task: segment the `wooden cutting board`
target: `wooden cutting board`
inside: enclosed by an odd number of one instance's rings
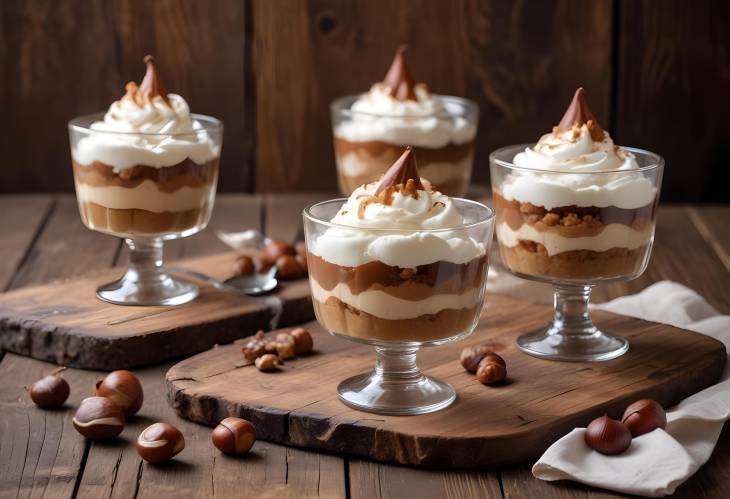
[[[519,334],[544,325],[550,317],[552,308],[489,294],[484,317],[474,334],[462,342],[421,350],[418,363],[426,373],[451,383],[457,390],[458,400],[444,411],[418,416],[383,416],[352,410],[337,400],[335,386],[346,377],[372,369],[374,357],[372,348],[328,335],[315,322],[305,325],[314,334],[316,354],[287,362],[280,373],[261,373],[252,365],[242,366],[241,342],[212,349],[174,365],[167,373],[168,399],[180,416],[212,426],[227,416],[236,415],[254,422],[260,439],[416,466],[469,467],[502,465],[535,458],[560,436],[604,413],[619,418],[627,404],[648,396],[668,407],[717,381],[727,358],[723,344],[709,337],[668,326],[602,312],[593,312],[598,326],[631,339],[631,350],[619,359],[601,363],[564,363],[538,359],[517,351],[515,339]],[[487,342],[505,358],[508,368],[508,380],[503,386],[485,387],[459,365],[458,357],[462,347]]]
[[[273,324],[283,325],[300,323],[314,318],[307,279],[283,283],[274,293],[261,297],[243,297],[218,291],[206,284],[197,283],[201,291],[198,298],[187,304],[175,307],[125,307],[102,302],[95,297],[95,290],[99,285],[119,277],[124,271],[118,268],[92,276],[25,288],[0,295],[0,349],[67,366],[106,370],[128,368],[157,363],[167,359],[193,354],[253,334],[260,329],[269,330]],[[236,253],[230,252],[211,256],[174,262],[174,266],[184,266],[223,279],[229,277]]]

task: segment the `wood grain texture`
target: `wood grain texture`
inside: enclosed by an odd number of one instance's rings
[[[0,137],[0,148],[6,158],[12,158],[12,168],[0,168],[0,192],[73,190],[66,123],[76,116],[106,110],[111,103],[123,95],[125,82],[132,80],[140,81],[144,73],[143,56],[148,53],[155,54],[168,91],[184,95],[193,112],[212,115],[224,121],[225,131],[219,183],[224,190],[249,190],[252,137],[248,119],[253,114],[247,101],[244,68],[246,47],[245,30],[245,2],[241,0],[219,0],[213,8],[197,0],[164,0],[153,2],[142,0],[48,2],[44,0],[12,0],[0,3],[0,38],[0,67],[5,77],[0,82],[0,104],[12,125]]]
[[[480,103],[481,117],[474,178],[481,183],[488,178],[487,155],[494,148],[508,144],[534,141],[559,120],[576,86],[586,86],[591,105],[599,119],[608,122],[611,73],[611,2],[554,1],[536,3],[462,0],[453,2],[407,1],[339,1],[327,0],[286,2],[253,0],[253,55],[256,96],[256,186],[259,191],[334,190],[336,185],[329,116],[329,102],[341,96],[365,91],[384,76],[397,45],[410,44],[409,59],[416,80],[426,82],[433,92],[467,97]]]
[[[306,325],[314,335],[316,354],[285,363],[282,373],[261,373],[251,365],[241,367],[241,344],[218,347],[176,364],[167,372],[168,396],[178,415],[210,425],[227,415],[236,415],[253,421],[262,439],[309,448],[352,454],[377,460],[419,466],[437,466],[453,468],[504,465],[538,457],[556,438],[606,412],[617,418],[629,403],[639,398],[654,398],[667,407],[717,381],[727,358],[723,344],[706,336],[666,326],[601,312],[594,312],[596,324],[630,339],[633,348],[620,359],[603,363],[552,363],[519,353],[514,340],[522,332],[540,327],[550,315],[551,307],[492,295],[476,332],[465,341],[419,352],[419,363],[425,373],[448,381],[457,389],[458,400],[446,411],[406,418],[368,414],[347,408],[336,397],[336,385],[344,378],[373,368],[373,348],[348,342],[325,333],[315,322]],[[468,345],[490,342],[508,364],[509,381],[499,388],[485,388],[458,364],[459,351]],[[550,377],[543,376],[549,366]]]
[[[724,98],[730,91],[730,60],[727,55],[730,47],[730,3],[707,0],[693,2],[649,0],[640,2],[620,1],[620,28],[616,106],[616,137],[619,144],[632,145],[654,151],[667,158],[662,197],[674,201],[728,201],[726,186],[730,179],[725,159],[730,149],[727,117],[730,113],[730,100]]]
[[[13,275],[27,253],[30,249],[34,239],[53,206],[53,200],[46,196],[5,196],[0,198],[0,240],[2,244],[0,248],[0,290],[4,290],[9,285]]]
[[[284,325],[306,321],[313,317],[308,285],[305,279],[282,286],[282,291],[260,297],[240,296],[216,290],[207,284],[200,283],[200,295],[193,302],[177,307],[121,307],[96,299],[95,291],[100,285],[118,278],[123,270],[118,269],[83,278],[27,288],[0,296],[0,345],[6,350],[69,366],[93,369],[124,369],[157,363],[169,359],[199,352],[218,344],[226,344],[236,339],[254,334],[259,329],[268,330],[272,320],[278,323],[280,315],[285,315]],[[176,264],[223,280],[231,276],[236,253],[230,252],[212,256],[182,260]],[[292,308],[288,304],[289,299],[295,304]]]
[[[445,472],[436,470],[427,470],[389,465],[368,461],[354,459],[349,462],[350,494],[351,499],[396,499],[408,497],[415,497],[423,499],[441,497],[467,499],[475,499],[502,498],[497,470],[480,472],[464,471]]]

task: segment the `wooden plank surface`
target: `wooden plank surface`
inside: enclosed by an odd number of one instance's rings
[[[340,96],[367,91],[372,84],[383,79],[396,48],[404,42],[410,45],[408,57],[415,77],[437,93],[467,97],[478,102],[482,111],[473,176],[481,183],[488,178],[487,157],[490,151],[505,144],[535,141],[559,121],[576,86],[586,86],[592,108],[601,122],[608,123],[611,74],[611,1],[592,2],[559,1],[533,3],[528,8],[518,2],[482,1],[434,2],[426,0],[295,1],[253,0],[253,57],[256,101],[256,185],[258,191],[333,191],[336,187],[328,104]]]
[[[555,363],[524,355],[517,348],[515,338],[526,331],[538,329],[550,316],[552,307],[491,294],[479,325],[467,340],[419,351],[419,365],[427,375],[450,382],[459,394],[455,404],[443,411],[409,418],[368,414],[347,408],[337,399],[336,386],[347,377],[372,370],[375,361],[372,347],[329,336],[316,322],[304,325],[313,334],[316,354],[286,362],[278,374],[262,373],[252,365],[242,366],[241,342],[212,349],[176,363],[167,373],[168,397],[179,415],[212,426],[223,416],[239,416],[253,421],[262,439],[408,465],[469,468],[517,463],[538,457],[552,442],[575,427],[585,425],[592,419],[606,413],[618,418],[629,403],[641,398],[653,398],[667,407],[718,381],[727,357],[723,344],[707,336],[662,325],[602,312],[592,313],[597,326],[629,339],[632,347],[626,355],[606,363]],[[497,388],[485,388],[458,364],[459,353],[465,346],[491,343],[508,364],[509,382]],[[277,330],[267,334],[275,338]]]
[[[236,473],[247,473],[252,466],[258,471],[249,475],[251,484],[268,484],[252,490],[266,490],[269,496],[294,496],[304,488],[286,484],[287,466],[289,475],[312,477],[306,490],[317,490],[317,480],[321,480],[319,490],[344,490],[352,497],[403,497],[404,491],[417,491],[419,499],[444,496],[446,492],[471,490],[473,497],[501,497],[494,492],[501,486],[505,497],[550,497],[573,498],[621,496],[570,482],[548,483],[533,479],[528,466],[469,472],[425,471],[358,460],[347,460],[343,475],[337,475],[336,468],[324,466],[325,473],[310,473],[311,467],[292,468],[303,462],[310,463],[330,456],[307,452],[301,458],[290,449],[270,444],[281,451],[277,453],[265,451],[254,460],[216,460],[214,471],[221,497],[246,493],[239,480],[229,478]],[[65,439],[63,447],[56,447],[60,437],[51,435],[42,442],[50,450],[59,449],[60,457],[40,460],[41,450],[37,443],[27,446],[27,431],[17,431],[13,426],[10,436],[0,423],[0,462],[4,463],[10,449],[28,456],[14,469],[0,468],[0,497],[27,497],[34,486],[34,497],[44,491],[47,497],[72,497],[68,484],[75,483],[78,472],[89,462],[108,457],[102,468],[112,475],[119,456],[117,450],[101,446],[91,449],[88,460],[72,459],[74,444]],[[675,497],[700,498],[730,498],[730,430],[726,428],[711,459],[686,483],[680,487]],[[8,388],[0,398],[0,411],[15,411],[27,418],[27,406],[22,404],[24,393],[16,387],[32,381],[54,366],[7,354],[5,359],[13,363],[0,362],[0,370]],[[38,260],[42,268],[52,271],[53,279],[65,274],[80,273],[79,266],[74,260],[75,253],[83,260],[86,240],[79,244],[73,245],[64,252],[44,251],[40,253],[56,260],[53,266]],[[112,494],[105,488],[88,489],[79,486],[78,497],[99,496],[130,497],[136,492],[143,494],[148,481],[141,488],[136,485],[137,467],[134,463],[129,470],[117,475],[117,479],[130,485]],[[695,289],[705,297],[711,292],[711,286],[706,289],[702,276],[728,271],[723,267],[717,267],[718,259],[705,258],[706,265],[694,265],[698,277],[692,282]],[[668,244],[666,259],[678,263],[663,266],[663,273],[652,274],[659,278],[678,279],[676,270],[682,264],[687,265],[686,256],[673,256],[673,251],[681,251],[681,244]],[[730,206],[719,206],[712,209],[713,227],[722,229],[730,217]],[[682,226],[666,225],[666,236],[670,242],[683,240]],[[185,482],[191,496],[202,495],[208,483],[206,479],[205,484]],[[30,283],[44,282],[40,274],[21,269],[22,274],[30,276]],[[41,433],[46,425],[31,417],[31,431]],[[191,435],[189,439],[207,442],[208,428],[192,425],[203,430],[205,434]],[[693,237],[689,244],[699,244],[694,249],[703,253],[707,243],[703,237],[698,243]],[[602,297],[609,299],[624,291],[620,289],[609,289]],[[159,497],[177,496],[173,491],[156,489]],[[19,494],[18,485],[23,475],[29,487]],[[5,279],[22,286],[24,280],[0,274]],[[662,205],[659,212],[660,224],[668,207]],[[726,311],[728,307],[728,297],[719,297]],[[721,238],[721,247],[729,249],[727,238]],[[67,376],[76,376],[84,371],[70,370]],[[703,216],[707,208],[692,206]],[[121,477],[126,472],[133,474],[134,479]],[[152,390],[148,390],[150,396],[162,397]],[[162,365],[159,370],[160,380],[165,370]],[[195,457],[195,466],[205,466]],[[334,493],[334,497],[344,497],[343,493]],[[357,468],[363,462],[368,469]],[[476,484],[476,488],[468,489],[470,483]],[[78,234],[71,230],[72,240]],[[77,434],[66,432],[66,438]],[[278,492],[286,486],[287,492]]]

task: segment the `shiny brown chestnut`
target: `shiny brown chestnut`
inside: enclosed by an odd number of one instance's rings
[[[145,429],[139,436],[136,442],[136,449],[141,458],[152,464],[162,463],[168,461],[185,448],[185,441],[181,432],[176,427],[167,423],[159,422],[153,424]]]
[[[623,415],[621,421],[629,430],[634,437],[650,432],[657,428],[665,428],[667,423],[665,411],[659,403],[650,399],[641,399],[628,406]]]
[[[623,453],[631,444],[632,436],[630,430],[619,421],[605,415],[592,421],[586,429],[584,438],[587,445],[600,453],[611,455]]]
[[[498,355],[493,353],[487,353],[479,363],[476,374],[477,378],[482,384],[493,385],[502,382],[506,377],[507,373],[505,361]]]
[[[142,405],[144,396],[142,386],[139,380],[134,374],[129,371],[123,370],[118,370],[110,373],[104,378],[97,381],[96,386],[96,396],[109,398],[123,410],[125,417],[130,417],[137,413]]]
[[[255,269],[254,260],[248,255],[239,255],[235,260],[233,266],[233,270],[236,275],[249,275],[253,273]]]
[[[469,372],[475,373],[477,370],[480,362],[488,353],[493,353],[490,347],[486,345],[474,345],[476,346],[467,347],[463,349],[460,355],[460,364]]]
[[[124,427],[125,422],[123,410],[109,398],[96,396],[83,399],[72,420],[73,425],[78,432],[87,438],[92,440],[96,440],[112,438],[120,434]]]
[[[213,431],[211,436],[212,442],[216,448],[226,454],[243,454],[249,451],[253,445],[256,439],[256,430],[252,423],[244,419],[233,417],[229,417],[221,421]]]
[[[303,328],[296,328],[289,332],[289,334],[293,339],[295,344],[295,348],[297,355],[305,355],[311,353],[313,349],[313,340],[312,336],[310,332]]]
[[[287,255],[294,256],[296,253],[295,247],[285,241],[279,240],[273,240],[268,244],[267,244],[263,251],[263,256],[272,261],[276,261],[279,257],[283,255]]]
[[[275,263],[277,270],[277,274],[281,279],[288,280],[295,279],[301,276],[303,272],[301,267],[293,255],[285,254],[278,257]]]
[[[38,406],[42,408],[56,408],[62,406],[69,396],[70,392],[70,388],[66,380],[58,374],[51,374],[37,381],[30,387],[29,392],[31,400]]]

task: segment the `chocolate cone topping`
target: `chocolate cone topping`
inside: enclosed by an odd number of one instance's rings
[[[151,55],[145,55],[144,60],[147,67],[145,76],[138,90],[139,95],[150,100],[156,96],[160,96],[168,105],[170,104],[168,99],[166,90],[159,76],[154,59]]]
[[[558,131],[568,131],[575,125],[581,126],[586,124],[594,141],[602,141],[604,137],[604,132],[589,108],[585,100],[583,87],[579,87],[575,93],[573,99],[557,127]]]
[[[425,190],[420,178],[416,163],[415,155],[410,145],[393,165],[387,170],[380,182],[374,194],[376,196],[382,192],[389,188],[394,188],[399,185],[406,187],[410,184],[414,188],[418,190]]]
[[[391,95],[398,100],[418,100],[414,91],[415,83],[408,67],[404,54],[407,49],[407,45],[402,45],[396,52],[394,59],[383,81],[383,83],[391,89]]]

